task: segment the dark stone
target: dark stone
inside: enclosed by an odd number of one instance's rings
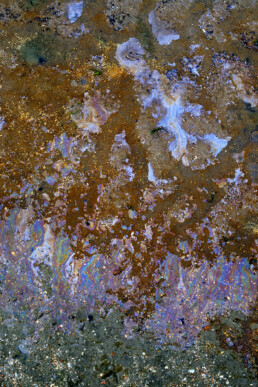
[[[249,138],[251,142],[257,143],[258,141],[258,130],[255,130],[251,132]]]
[[[251,111],[249,112],[255,113],[256,110],[252,107],[250,103],[245,103],[245,106],[246,110]]]
[[[39,64],[41,64],[46,63],[46,59],[42,57],[39,57],[38,61],[39,59]]]

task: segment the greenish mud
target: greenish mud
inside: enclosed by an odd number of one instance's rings
[[[40,314],[35,318],[35,324],[45,319],[33,343],[29,341],[28,336],[33,336],[35,327],[25,324],[22,318],[13,319],[10,315],[1,313],[1,342],[0,369],[1,385],[29,387],[34,386],[100,386],[104,384],[111,386],[199,386],[234,386],[238,387],[255,386],[255,369],[250,366],[254,359],[224,346],[222,337],[225,332],[231,332],[231,341],[237,341],[242,334],[247,320],[245,316],[240,313],[235,313],[216,321],[211,322],[210,330],[201,333],[196,344],[182,351],[171,345],[165,345],[156,349],[153,337],[137,332],[134,337],[124,337],[122,332],[124,323],[124,315],[116,310],[106,311],[101,315],[97,313],[86,315],[82,309],[68,318],[74,322],[74,328],[69,334],[63,331],[56,320]]]

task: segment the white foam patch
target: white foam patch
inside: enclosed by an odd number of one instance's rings
[[[256,107],[258,104],[258,100],[257,93],[250,89],[247,91],[245,86],[240,76],[233,74],[232,77],[232,79],[237,89],[239,98],[243,100],[245,103],[249,103],[252,107]]]
[[[145,52],[140,43],[137,39],[133,38],[131,38],[126,42],[117,46],[116,54],[116,58],[122,67],[126,68],[128,70],[132,73],[135,74],[140,71],[146,68],[146,63],[144,59],[142,57],[145,53]]]
[[[185,111],[181,103],[180,95],[177,95],[177,98],[169,99],[163,97],[163,104],[166,109],[166,112],[163,118],[159,121],[158,126],[164,126],[169,132],[175,136],[175,140],[169,144],[169,149],[173,157],[177,160],[183,159],[181,160],[187,167],[189,164],[187,157],[187,147],[188,141],[195,143],[196,142],[196,138],[184,131],[180,123],[181,117]]]
[[[148,163],[148,180],[155,183],[156,181],[156,177],[155,177],[153,168],[151,164],[152,163]]]
[[[233,183],[236,185],[239,185],[241,183],[242,179],[243,176],[244,178],[244,174],[242,173],[240,168],[237,168],[235,172],[235,177],[233,179],[229,178],[228,179],[227,178],[228,182]]]
[[[171,179],[165,180],[167,179],[157,179],[155,176],[153,168],[150,162],[148,164],[148,180],[156,185],[162,184],[166,184],[171,183]]]
[[[186,288],[184,284],[182,274],[182,270],[181,266],[179,266],[180,280],[178,284],[178,290],[180,290],[184,292],[186,291]]]
[[[129,181],[132,181],[134,179],[135,175],[135,172],[134,174],[132,166],[128,165],[124,167],[124,171],[125,170],[128,177],[129,177]]]
[[[45,229],[44,240],[42,245],[36,247],[28,259],[31,263],[31,267],[35,277],[39,277],[39,263],[43,263],[51,267],[52,267],[53,262],[54,250],[54,236],[48,224],[47,223],[44,227]]]
[[[193,52],[194,51],[202,45],[200,44],[194,44],[190,45],[189,49],[190,47],[190,52]]]
[[[64,272],[65,276],[67,279],[71,278],[74,272],[75,263],[74,261],[74,257],[75,253],[72,253],[66,262],[65,261],[64,268]]]
[[[157,17],[154,11],[151,11],[149,15],[149,22],[152,27],[152,31],[153,33],[157,39],[160,45],[168,45],[174,40],[178,40],[180,37],[180,35],[175,33],[173,30],[166,28],[164,22],[160,21]]]
[[[115,149],[116,145],[117,146],[127,149],[128,152],[131,153],[130,148],[127,142],[126,141],[126,134],[124,130],[122,133],[115,135],[115,143],[112,147],[111,150]]]
[[[152,239],[153,233],[150,225],[145,225],[145,232],[143,234],[150,240]]]
[[[70,22],[70,23],[74,23],[82,14],[83,10],[83,1],[79,1],[81,2],[75,2],[68,4],[68,18]]]
[[[127,42],[117,46],[117,50],[116,57],[120,64],[131,71],[134,75],[136,79],[144,85],[152,85],[151,93],[148,96],[144,95],[141,102],[144,108],[151,107],[155,102],[157,116],[160,116],[161,107],[165,109],[165,113],[158,123],[158,125],[166,128],[168,132],[172,134],[175,138],[169,145],[169,150],[174,158],[178,160],[182,159],[183,164],[187,166],[189,165],[187,157],[187,147],[188,141],[194,143],[197,141],[195,137],[185,132],[180,123],[183,113],[188,112],[196,116],[200,115],[202,107],[201,105],[188,104],[185,108],[181,102],[180,94],[182,90],[178,89],[176,93],[167,95],[163,90],[159,72],[155,70],[152,72],[146,64],[146,62],[142,59],[142,55],[145,53],[137,39],[132,38]]]
[[[5,124],[6,123],[4,119],[0,116],[0,132],[2,130]]]
[[[227,146],[228,142],[231,138],[229,137],[225,138],[227,139],[222,139],[216,136],[216,135],[212,133],[210,134],[206,134],[202,137],[199,137],[199,138],[204,140],[204,141],[209,143],[211,150],[212,154],[216,157],[222,150],[223,149]]]
[[[131,153],[131,149],[126,140],[126,135],[125,131],[120,132],[122,133],[116,135],[114,139],[114,144],[112,145],[111,152],[116,152],[116,150],[123,149],[124,153]],[[129,179],[129,181],[131,181],[135,178],[135,173],[133,172],[133,168],[130,164],[128,158],[126,158],[123,164],[118,165],[118,170],[124,170]],[[113,157],[111,155],[111,161]]]
[[[83,130],[85,134],[99,133],[101,131],[101,127],[107,120],[109,116],[110,112],[107,111],[97,98],[90,96],[87,91],[84,95],[84,102],[83,107],[79,114],[71,112],[71,118],[76,124],[78,128]]]
[[[157,70],[151,71],[142,57],[145,52],[137,39],[132,38],[124,43],[117,46],[116,59],[119,61],[120,65],[130,71],[134,76],[135,80],[141,83],[143,87],[143,91],[148,88],[149,94],[144,93],[140,96],[142,105],[144,109],[149,108],[153,108],[152,116],[158,120],[157,125],[166,129],[167,133],[171,134],[174,138],[169,143],[169,150],[172,156],[177,160],[181,160],[185,166],[189,166],[189,156],[187,148],[188,143],[196,144],[198,140],[206,142],[210,145],[211,153],[215,157],[227,146],[230,136],[224,139],[220,138],[213,133],[202,136],[194,135],[188,133],[183,129],[182,124],[184,114],[188,113],[196,117],[200,116],[204,113],[202,105],[197,104],[185,103],[182,98],[184,91],[184,83],[177,84],[176,87],[168,92],[163,86],[162,77]],[[167,181],[156,179],[151,165],[149,162],[148,171],[148,177],[150,181],[156,184],[161,182],[165,183]]]

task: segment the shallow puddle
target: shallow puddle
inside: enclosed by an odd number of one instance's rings
[[[255,385],[255,329],[257,214],[256,188],[257,102],[256,66],[257,42],[254,1],[154,1],[150,0],[46,1],[5,1],[0,6],[0,82],[0,256],[1,318],[3,349],[0,366],[3,385],[40,386],[107,385],[130,386],[186,386]],[[89,357],[85,359],[78,354],[87,351]],[[50,338],[44,348],[44,334]],[[52,362],[42,360],[43,352]]]

